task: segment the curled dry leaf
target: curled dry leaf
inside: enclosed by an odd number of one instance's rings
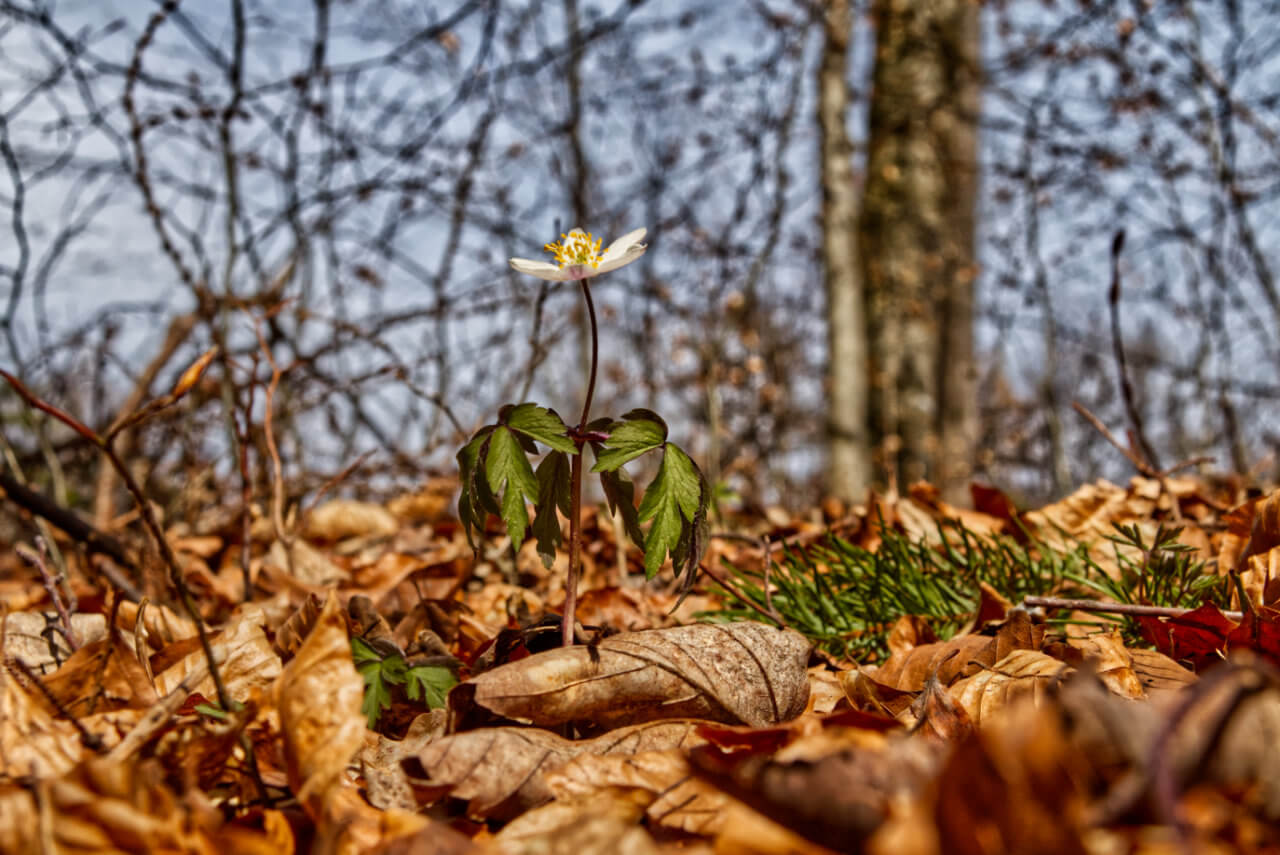
[[[592,793],[618,788],[649,793],[645,810],[651,822],[686,833],[712,837],[721,830],[729,797],[705,780],[694,776],[685,753],[677,750],[665,751],[648,751],[632,755],[600,755],[584,753],[545,774],[546,784],[557,800],[585,797]]]
[[[56,612],[21,611],[4,615],[4,657],[20,659],[37,674],[50,673],[71,656],[72,650],[56,627],[60,627],[60,618]],[[78,642],[83,646],[104,638],[106,634],[106,618],[99,614],[73,614],[71,618],[71,625]]]
[[[588,740],[571,741],[543,729],[512,727],[486,728],[445,736],[429,744],[405,766],[421,798],[430,802],[447,795],[470,802],[468,809],[471,816],[507,818],[550,799],[553,795],[543,775],[581,754],[623,755],[695,745],[703,741],[694,734],[698,721],[662,721],[622,728]]]
[[[985,667],[989,667],[1013,651],[1021,649],[1038,649],[1043,643],[1045,629],[1042,624],[1033,624],[1026,610],[1014,609],[1002,625],[988,627],[988,633],[964,635],[945,641],[913,646],[904,645],[876,670],[866,669],[866,673],[878,683],[903,691],[916,692],[922,690],[930,676],[935,676],[946,687],[958,679],[978,673]]]
[[[658,855],[660,850],[651,837],[638,823],[653,796],[645,791],[610,788],[573,798],[548,804],[527,813],[508,824],[494,839],[498,851],[504,855]]]
[[[1135,667],[1135,659],[1132,651],[1125,647],[1118,631],[1114,630],[1107,633],[1083,637],[1070,637],[1063,643],[1056,643],[1046,647],[1045,652],[1076,668],[1086,664],[1094,671],[1111,692],[1122,697],[1138,699],[1146,696],[1142,680]],[[1162,657],[1175,668],[1179,667],[1166,657]],[[1147,659],[1150,664],[1157,665],[1156,660]]]
[[[801,634],[750,622],[717,625],[699,624],[615,635],[592,647],[557,648],[495,668],[470,680],[475,704],[499,715],[544,726],[576,721],[609,727],[663,718],[699,718],[761,726],[792,719],[804,710],[809,690],[806,670],[810,644]]]
[[[84,750],[77,732],[69,721],[54,719],[18,680],[16,668],[0,667],[0,774],[11,779],[26,776],[45,778],[61,774],[75,765],[83,755]]]
[[[1280,489],[1268,495],[1251,501],[1232,510],[1224,519],[1228,529],[1222,539],[1218,557],[1219,573],[1238,572],[1242,586],[1254,606],[1273,605],[1280,601]],[[1234,607],[1239,609],[1238,596],[1234,596]]]
[[[286,823],[268,821],[266,832],[223,824],[220,813],[198,809],[199,800],[180,800],[165,784],[162,768],[153,763],[117,762],[107,758],[92,758],[60,777],[40,784],[38,800],[29,790],[13,789],[0,793],[0,852],[183,852],[202,853],[233,852],[248,855],[276,855],[292,849],[293,838]]]
[[[211,639],[211,646],[225,687],[233,699],[244,700],[254,688],[269,690],[281,673],[281,663],[263,629],[266,620],[261,607],[255,604],[245,604],[238,608],[226,626]],[[159,695],[168,695],[195,670],[208,667],[204,652],[198,645],[193,650],[177,662],[155,675],[155,688]],[[216,697],[216,690],[212,677],[207,675],[190,689],[209,698]]]
[[[1062,662],[1042,652],[1017,649],[988,669],[959,681],[950,687],[950,694],[968,714],[973,723],[980,727],[994,715],[1020,698],[1028,697],[1041,704],[1049,691],[1074,670]]]
[[[277,700],[289,783],[300,802],[314,811],[341,778],[349,762],[364,740],[365,718],[362,713],[363,681],[352,661],[346,625],[337,596],[331,593],[306,639],[294,658],[283,670],[276,683]]]

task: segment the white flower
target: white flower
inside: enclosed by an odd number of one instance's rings
[[[509,264],[516,270],[545,280],[556,281],[581,280],[599,275],[619,268],[639,258],[646,251],[646,245],[640,242],[646,234],[646,228],[636,229],[615,240],[602,254],[600,248],[602,242],[578,227],[567,234],[561,234],[561,242],[545,244],[544,249],[554,255],[556,264],[512,257]]]

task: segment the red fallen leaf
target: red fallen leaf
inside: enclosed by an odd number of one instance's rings
[[[1276,664],[1280,664],[1280,611],[1264,608],[1248,612],[1239,624],[1231,620],[1212,604],[1207,604],[1176,618],[1137,617],[1145,638],[1163,653],[1174,659],[1190,660],[1198,666],[1219,661],[1228,650],[1246,649],[1254,651]]]
[[[1280,611],[1266,607],[1246,612],[1241,623],[1227,638],[1227,643],[1230,649],[1246,648],[1255,651],[1275,664],[1280,664]]]
[[[1002,490],[972,481],[969,487],[974,509],[992,516],[1003,519],[1007,523],[1015,523],[1017,519],[1017,510],[1013,501]],[[1010,524],[1009,529],[1013,531],[1019,531],[1019,526]]]

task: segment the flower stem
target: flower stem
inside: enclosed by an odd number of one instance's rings
[[[573,644],[578,585],[581,571],[581,539],[582,475],[585,440],[581,436],[587,427],[597,376],[598,350],[598,330],[595,310],[587,279],[580,280],[588,312],[591,338],[591,357],[588,384],[578,431],[579,437],[575,438],[578,450],[571,463],[571,493],[568,577],[566,581],[566,596],[562,621],[562,645],[567,647]]]

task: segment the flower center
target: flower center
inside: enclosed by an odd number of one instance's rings
[[[593,239],[591,233],[576,230],[567,235],[561,234],[561,242],[544,244],[544,250],[553,254],[560,269],[575,265],[589,266],[594,269],[599,266],[602,239]]]

